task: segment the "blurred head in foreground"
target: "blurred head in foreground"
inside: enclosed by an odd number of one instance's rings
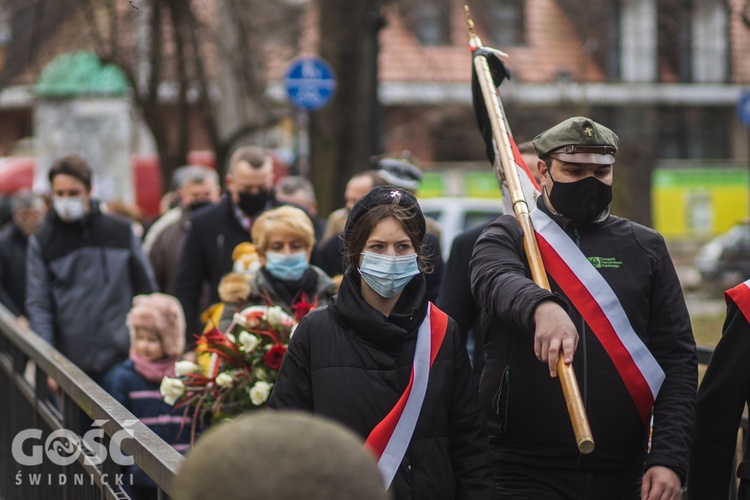
[[[220,425],[204,434],[187,457],[175,479],[173,498],[179,500],[218,498],[225,500],[238,500],[251,497],[281,500],[310,499],[343,500],[384,500],[388,498],[374,457],[363,447],[363,443],[355,434],[336,423],[310,414],[290,412],[255,412]]]

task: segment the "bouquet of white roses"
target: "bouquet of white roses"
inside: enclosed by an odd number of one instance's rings
[[[201,373],[200,367],[188,361],[178,362],[175,367],[175,378],[164,377],[160,390],[165,402],[176,407],[187,406],[194,408],[194,419],[207,417],[213,421],[224,419],[245,411],[266,406],[290,339],[298,321],[278,306],[251,306],[235,314],[232,323],[224,334],[216,328],[202,334],[198,341],[205,352],[211,353],[211,365],[207,373]]]

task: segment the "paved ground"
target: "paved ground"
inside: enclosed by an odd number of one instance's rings
[[[689,312],[691,317],[720,315],[725,313],[726,307],[724,300],[722,298],[706,297],[704,295],[687,292],[685,297]]]
[[[713,315],[725,313],[725,304],[723,296],[723,291],[726,285],[718,284],[714,284],[708,285],[701,282],[700,275],[694,267],[685,265],[677,265],[676,269],[684,290],[685,297],[689,312],[692,317],[704,315]]]

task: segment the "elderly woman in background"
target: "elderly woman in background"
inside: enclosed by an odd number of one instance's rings
[[[314,244],[314,229],[309,217],[303,210],[290,206],[284,206],[264,212],[258,217],[251,229],[251,234],[260,262],[260,268],[252,275],[233,273],[225,277],[218,288],[225,307],[218,327],[223,330],[231,321],[233,314],[242,308],[254,305],[279,305],[291,314],[301,316],[312,307],[327,305],[328,301],[337,291],[336,285],[326,273],[309,262]]]
[[[251,282],[251,291],[248,300],[249,304],[263,304],[272,303],[283,307],[291,312],[294,305],[301,300],[305,299],[312,304],[326,305],[328,301],[336,292],[336,286],[329,276],[322,270],[310,264],[310,258],[315,243],[313,226],[309,217],[303,210],[290,206],[284,206],[262,213],[252,227],[251,234],[259,255],[261,267]]]

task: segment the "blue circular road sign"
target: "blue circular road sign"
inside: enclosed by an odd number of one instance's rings
[[[336,90],[336,80],[331,66],[323,59],[316,57],[308,57],[294,60],[287,69],[284,80],[284,84],[292,104],[299,108],[309,110],[319,109],[328,103]]]
[[[737,111],[740,119],[743,124],[750,127],[750,90],[746,89],[742,91],[737,104]]]

